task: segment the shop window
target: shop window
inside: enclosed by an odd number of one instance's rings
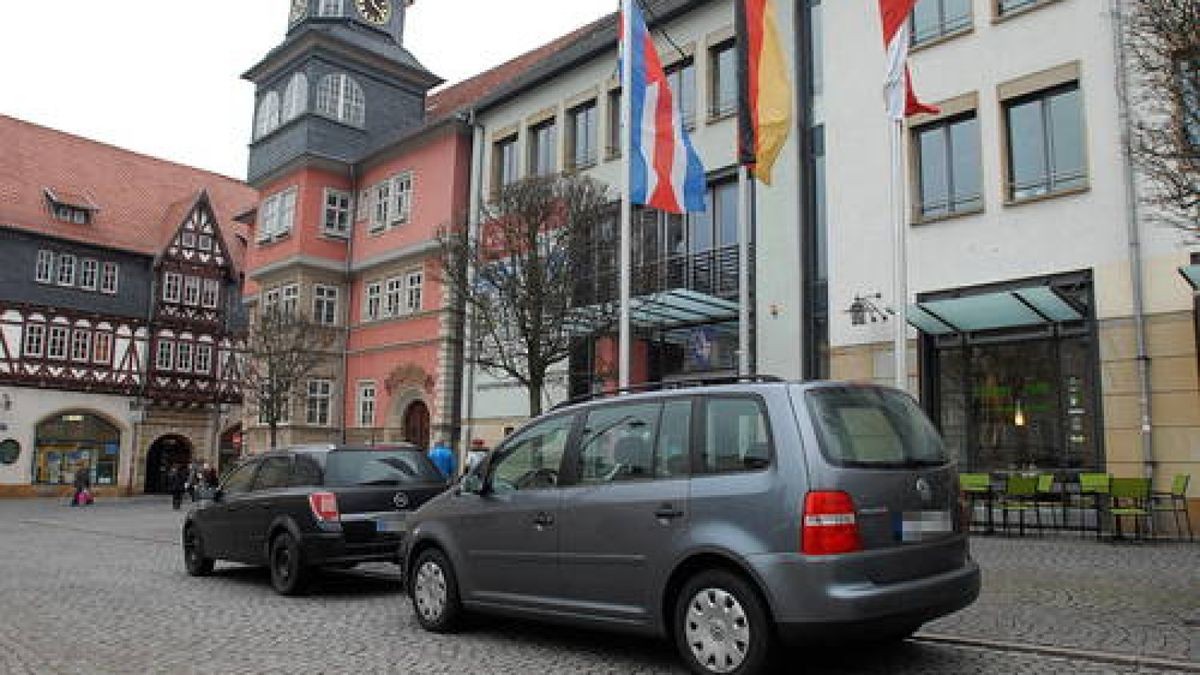
[[[65,485],[71,484],[77,469],[87,470],[93,485],[116,485],[121,441],[120,433],[117,428],[100,417],[84,412],[69,412],[54,417],[39,424],[35,431],[34,484]]]
[[[1018,201],[1075,190],[1087,186],[1087,175],[1085,158],[1081,93],[1077,82],[1005,102],[1004,107],[1008,149],[1007,179],[1009,200]]]

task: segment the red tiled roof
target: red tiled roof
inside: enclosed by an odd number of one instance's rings
[[[248,228],[233,217],[256,206],[258,193],[244,183],[218,174],[144,155],[5,116],[0,117],[0,224],[72,240],[151,255],[159,254],[203,189],[207,191],[235,266],[242,267],[245,248],[237,243],[238,234],[246,238]],[[54,220],[48,208],[46,188],[58,196],[71,195],[72,200],[84,198],[98,209],[87,226]]]
[[[578,29],[496,67],[463,81],[441,89],[427,97],[427,119],[432,121],[452,114],[467,107],[488,95],[500,87],[511,82],[516,77],[592,31],[596,24],[605,20],[601,19]]]

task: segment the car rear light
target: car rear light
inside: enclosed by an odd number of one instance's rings
[[[336,494],[328,492],[317,492],[309,495],[309,504],[314,516],[318,521],[325,522],[335,522],[339,520],[340,515],[338,507]]]
[[[807,494],[803,510],[801,536],[802,552],[807,555],[829,555],[853,552],[862,549],[853,501],[848,493],[840,491],[815,491]]]

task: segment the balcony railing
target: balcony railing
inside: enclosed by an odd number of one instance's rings
[[[739,296],[738,245],[729,245],[695,253],[664,256],[634,265],[631,282],[633,297],[648,296],[671,290],[684,289],[736,302]],[[580,278],[576,286],[576,303],[582,306],[617,301],[619,297],[619,273],[615,248],[607,246],[599,251],[596,259],[601,262],[592,270],[586,271]],[[751,270],[754,269],[754,250],[751,246]]]

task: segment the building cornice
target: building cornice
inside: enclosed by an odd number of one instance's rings
[[[393,250],[383,254],[365,259],[351,264],[350,269],[351,273],[358,273],[366,271],[382,266],[418,257],[425,257],[429,254],[438,251],[440,246],[437,240],[429,240],[405,248]],[[345,271],[344,267],[339,271]]]
[[[347,271],[345,264],[337,261],[305,255],[296,255],[264,265],[250,272],[249,276],[253,279],[260,279],[282,270],[292,267],[304,267],[343,274]]]

